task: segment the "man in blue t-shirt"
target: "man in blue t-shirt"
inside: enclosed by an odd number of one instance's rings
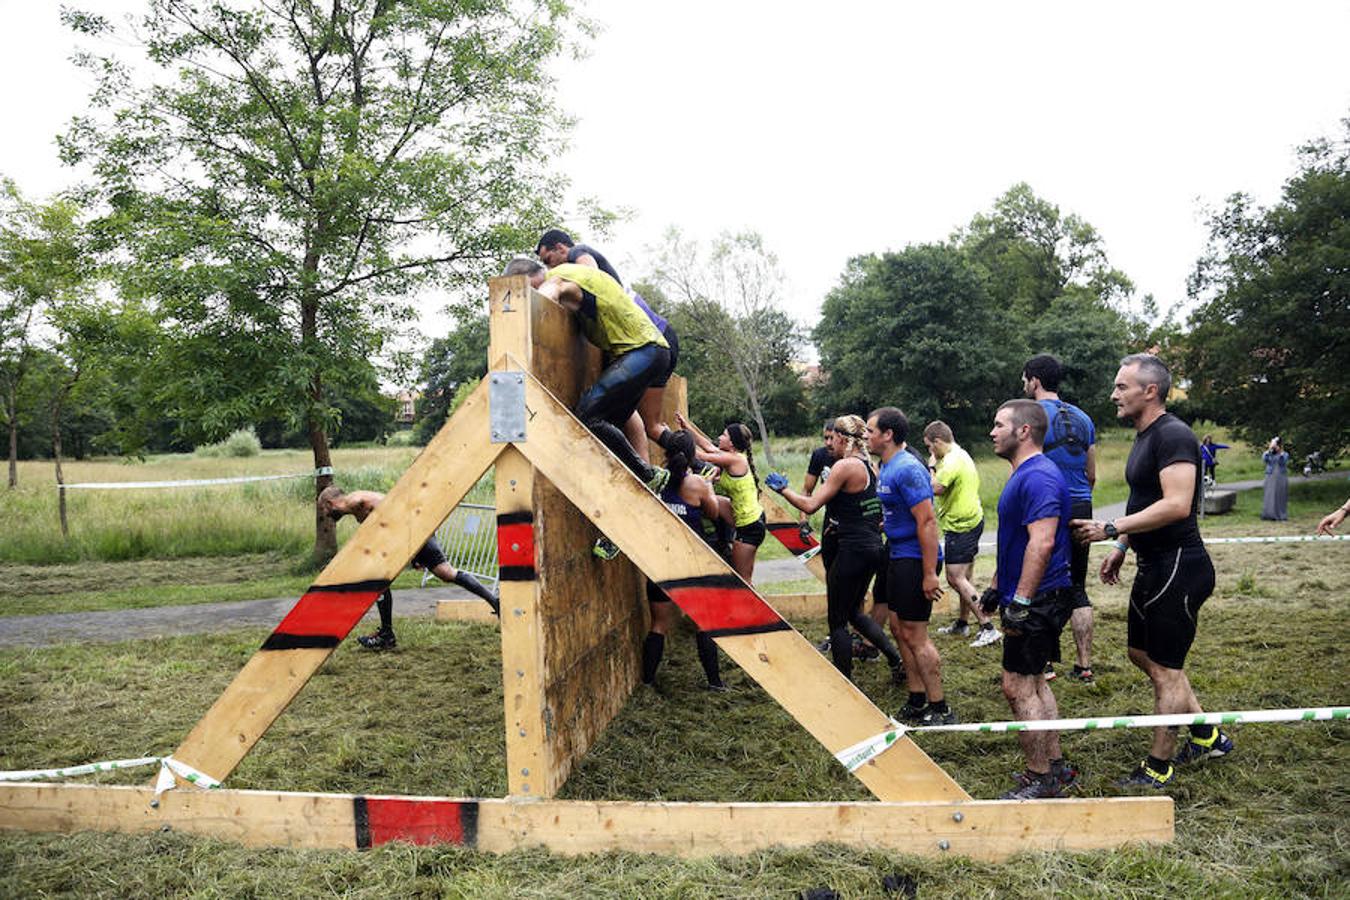
[[[1092,519],[1092,495],[1096,477],[1095,427],[1090,417],[1079,408],[1060,399],[1058,392],[1063,376],[1063,367],[1055,356],[1043,354],[1034,357],[1025,364],[1022,377],[1025,394],[1040,403],[1048,418],[1043,454],[1059,468],[1069,486],[1073,519]],[[1092,683],[1091,652],[1093,629],[1092,607],[1086,591],[1089,550],[1087,546],[1071,542],[1071,579],[1075,590],[1070,621],[1076,649],[1076,661],[1069,679],[1082,683]],[[1054,679],[1054,668],[1047,668],[1045,677]]]
[[[1011,463],[1013,473],[999,497],[997,567],[990,589],[981,600],[987,611],[1000,608],[1004,631],[1002,688],[1018,721],[1058,719],[1057,704],[1048,681],[1041,676],[1046,665],[1059,658],[1059,635],[1068,617],[1073,590],[1070,575],[1070,491],[1060,469],[1042,453],[1049,418],[1035,401],[1021,399],[1006,402],[998,409],[990,435],[997,454]],[[1003,799],[1034,799],[1059,797],[1076,779],[1076,771],[1064,761],[1057,731],[1018,733],[1027,768]]]
[[[867,421],[868,450],[882,458],[877,487],[889,549],[884,590],[876,591],[875,604],[888,606],[890,623],[904,662],[910,697],[895,718],[925,725],[955,724],[957,718],[945,700],[941,678],[941,659],[926,630],[933,604],[943,593],[938,578],[942,553],[931,484],[926,466],[907,450],[908,419],[897,407],[883,407],[872,412]]]

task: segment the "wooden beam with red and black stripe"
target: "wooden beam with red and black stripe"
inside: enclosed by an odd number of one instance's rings
[[[534,517],[531,510],[499,513],[497,517],[497,529],[499,582],[526,582],[536,580],[534,536]]]
[[[811,534],[803,535],[797,517],[783,508],[776,497],[769,491],[761,489],[759,496],[761,505],[765,512],[767,530],[796,558],[804,563],[806,570],[824,583],[826,575],[823,562],[819,555],[819,541]]]
[[[526,378],[526,404],[532,413],[527,439],[515,445],[533,466],[593,521],[633,564],[655,583],[751,677],[833,755],[889,729],[891,721],[749,585],[631,473],[536,378]],[[969,797],[951,778],[906,737],[853,773],[881,800],[955,800]]]
[[[420,845],[453,844],[475,849],[478,841],[479,806],[478,801],[423,798],[379,797],[353,796],[354,841],[357,849],[364,850],[397,841]]]
[[[334,648],[345,638],[379,597],[389,588],[390,581],[371,580],[349,584],[325,585],[312,585],[264,642],[260,649],[264,651],[278,651],[319,648]]]

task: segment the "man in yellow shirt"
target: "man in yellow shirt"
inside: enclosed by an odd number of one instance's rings
[[[959,596],[960,612],[953,624],[938,629],[940,634],[966,636],[969,632],[969,616],[973,616],[980,627],[970,646],[981,647],[996,643],[1002,636],[978,602],[978,593],[970,579],[983,530],[984,517],[979,495],[979,474],[971,456],[956,443],[950,427],[939,419],[925,427],[923,438],[930,452],[929,466],[939,526],[944,533],[944,554],[947,581]]]

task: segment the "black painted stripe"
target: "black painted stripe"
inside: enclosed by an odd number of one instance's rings
[[[536,571],[534,567],[530,566],[504,566],[499,568],[499,581],[506,581],[521,582],[534,581],[536,578]]]
[[[461,805],[460,814],[461,818],[462,840],[463,845],[470,848],[476,848],[478,839],[479,805],[478,801],[466,801]]]
[[[388,588],[391,582],[386,580],[370,580],[354,583],[331,585],[311,585],[305,593],[320,592],[349,592],[382,591]]]
[[[704,631],[712,638],[727,636],[735,636],[793,630],[792,626],[786,621],[780,620],[777,622],[736,628],[716,629]]]
[[[368,806],[365,797],[356,795],[353,799],[354,807],[355,841],[357,850],[366,850],[371,848],[371,837]]]
[[[688,588],[695,588],[746,589],[745,583],[739,576],[732,574],[717,574],[719,575],[700,576],[658,582],[660,586],[669,593],[673,591]]]
[[[520,511],[516,512],[508,512],[498,514],[497,521],[499,525],[520,524],[528,524],[533,523],[534,517],[532,511]]]
[[[767,529],[771,532],[791,529],[792,530],[798,530],[800,526],[793,523],[783,523],[767,523]]]
[[[340,641],[338,637],[331,635],[300,635],[278,632],[274,632],[265,640],[260,650],[282,650],[324,648],[332,648],[337,647]]]

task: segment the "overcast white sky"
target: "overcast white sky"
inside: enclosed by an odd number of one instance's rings
[[[696,238],[741,228],[757,229],[782,259],[789,281],[788,311],[809,325],[850,256],[943,239],[1018,180],[1099,228],[1111,261],[1165,307],[1184,298],[1184,281],[1204,242],[1203,210],[1237,190],[1271,202],[1295,165],[1294,148],[1311,137],[1334,134],[1350,109],[1350,4],[1343,2],[997,2],[797,4],[688,0],[673,5],[626,0],[589,0],[587,13],[605,27],[585,61],[559,66],[562,105],[579,119],[565,162],[574,193],[635,212],[602,245],[628,279],[642,275],[641,252],[674,223]],[[0,169],[34,197],[59,189],[71,180],[57,162],[52,138],[84,105],[88,87],[66,60],[75,42],[60,26],[54,0],[0,0],[0,120],[5,123]],[[87,0],[88,8],[136,8],[126,0]],[[437,300],[427,297],[425,313],[434,322]]]

